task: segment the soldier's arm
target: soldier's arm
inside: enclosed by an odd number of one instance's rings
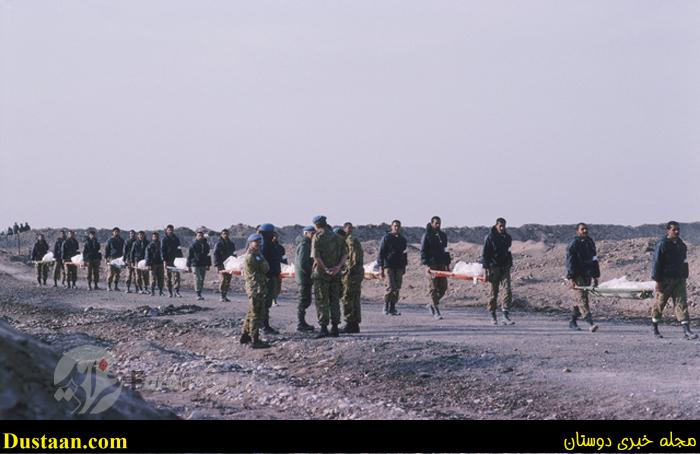
[[[315,235],[313,241],[312,239],[311,255],[322,272],[326,273],[327,272],[327,268],[320,256],[317,245],[317,238]]]

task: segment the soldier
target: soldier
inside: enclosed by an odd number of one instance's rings
[[[213,254],[214,254],[214,264],[220,272],[225,269],[224,262],[231,256],[236,257],[235,251],[236,249],[234,243],[229,239],[229,230],[225,229],[221,231],[219,240],[215,246]],[[220,273],[221,278],[220,291],[220,302],[231,302],[227,297],[227,294],[230,288],[230,284],[232,276],[228,273]]]
[[[37,238],[31,252],[31,259],[35,262],[38,286],[42,286],[42,280],[45,287],[48,275],[48,263],[42,263],[43,257],[49,252],[49,245],[46,241],[43,234],[39,233],[36,238]]]
[[[288,265],[288,261],[285,248],[279,242],[279,237],[278,232],[273,232],[272,237],[272,242],[277,249],[280,256],[280,263],[283,264]],[[272,303],[274,306],[278,306],[277,298],[278,298],[281,292],[281,285],[282,281],[281,278],[275,282],[275,287],[272,296]]]
[[[79,246],[78,242],[75,238],[75,233],[72,231],[68,231],[68,238],[63,242],[61,255],[66,272],[66,279],[68,288],[76,288],[77,276],[77,266],[71,264],[72,260],[71,259],[79,253]]]
[[[595,243],[588,235],[588,227],[584,222],[577,224],[577,235],[567,248],[566,265],[567,263],[567,279],[569,283],[569,287],[574,290],[576,286],[590,286],[597,287],[600,275],[599,264]],[[577,324],[577,320],[580,316],[589,323],[591,332],[597,331],[598,326],[593,323],[589,302],[588,293],[584,290],[576,290],[578,293],[578,304],[575,304],[572,311],[572,317],[568,327],[573,330],[580,330]]]
[[[206,271],[208,271],[211,265],[210,248],[202,230],[197,230],[195,240],[190,247],[187,262],[188,269],[192,272],[194,267],[195,281],[195,289],[198,301],[204,300],[202,293]]]
[[[93,230],[88,230],[88,238],[84,244],[83,253],[83,258],[87,266],[87,273],[88,289],[93,291],[93,281],[94,283],[94,290],[99,290],[98,284],[99,280],[99,270],[102,257],[100,250],[100,245],[96,237],[96,232]]]
[[[681,239],[679,222],[671,221],[666,224],[666,236],[659,240],[655,248],[653,257],[652,278],[656,283],[656,300],[652,312],[652,322],[654,335],[659,338],[663,338],[658,329],[658,324],[661,320],[663,311],[669,298],[673,299],[677,319],[681,324],[686,339],[697,339],[698,335],[692,332],[689,325],[690,320],[687,303],[686,281],[689,275],[689,269],[687,255],[687,247]]]
[[[53,287],[57,287],[59,276],[61,277],[62,286],[65,287],[66,283],[66,276],[62,254],[62,245],[66,238],[66,234],[65,230],[61,230],[60,235],[57,239],[54,244],[53,251],[55,260],[53,277],[54,283]]]
[[[267,223],[260,225],[258,229],[262,237],[261,252],[270,266],[267,275],[267,283],[268,287],[266,295],[266,300],[263,321],[263,332],[266,334],[279,334],[279,332],[270,326],[270,321],[269,312],[275,293],[280,286],[281,278],[281,265],[283,256],[280,250],[272,240],[274,232],[274,225]]]
[[[248,236],[248,244],[243,273],[245,280],[245,287],[249,302],[248,312],[244,323],[240,341],[241,345],[251,343],[251,348],[265,348],[270,347],[268,343],[261,340],[259,333],[265,311],[264,307],[266,303],[266,292],[268,291],[267,276],[269,269],[269,265],[261,253],[260,246],[263,236],[257,233]]]
[[[155,287],[158,286],[159,290],[159,296],[164,296],[163,290],[164,284],[164,263],[161,252],[161,245],[158,232],[153,232],[151,241],[148,245],[145,252],[145,257],[146,265],[150,271],[151,284],[151,288],[150,292],[151,296],[155,296]]]
[[[126,264],[128,273],[126,282],[127,288],[125,293],[131,293],[131,284],[135,279],[135,264],[131,260],[131,254],[134,243],[137,241],[136,236],[136,231],[132,229],[129,232],[129,237],[126,241],[124,247],[124,260]]]
[[[490,233],[485,238],[482,251],[481,262],[486,274],[486,279],[490,284],[490,293],[487,308],[491,314],[493,325],[499,325],[496,314],[499,290],[502,286],[504,292],[501,307],[505,325],[511,325],[515,323],[508,317],[512,301],[511,280],[512,256],[510,249],[512,242],[512,238],[506,231],[506,219],[498,218],[495,225],[491,229]]]
[[[431,274],[430,270],[449,271],[451,258],[447,249],[448,245],[447,237],[444,231],[441,230],[441,218],[437,216],[433,216],[430,222],[426,227],[426,231],[422,237],[421,242],[421,263],[425,266],[430,282],[430,295],[432,302],[429,306],[431,313],[435,319],[443,319],[439,310],[439,304],[440,300],[445,294],[447,290],[448,284],[446,277],[435,277]]]
[[[105,248],[105,262],[109,268],[108,285],[108,291],[112,291],[112,285],[114,285],[114,291],[119,291],[118,283],[119,283],[121,268],[116,266],[111,266],[110,262],[113,260],[121,257],[124,258],[124,241],[120,234],[120,230],[118,227],[114,227],[112,231],[112,237],[107,242]]]
[[[180,248],[181,244],[179,238],[174,234],[174,225],[167,225],[165,231],[165,235],[161,243],[161,250],[163,259],[165,262],[166,268],[170,267],[174,267],[174,259],[184,257]],[[169,293],[169,298],[175,296],[181,298],[180,291],[180,287],[181,277],[179,272],[167,269],[167,285]],[[176,293],[173,296],[173,287]]]
[[[407,263],[407,242],[404,236],[400,234],[401,227],[401,223],[398,219],[391,222],[391,231],[386,234],[381,241],[379,249],[379,255],[377,260],[380,267],[380,277],[386,280],[385,300],[384,315],[401,315],[396,308],[396,305],[399,300],[400,292],[402,285],[402,279],[406,269]]]
[[[316,338],[321,338],[329,336],[337,337],[339,333],[338,325],[340,321],[340,301],[342,289],[342,279],[341,270],[347,260],[347,254],[344,241],[330,229],[325,216],[316,216],[313,220],[316,231],[312,241],[311,252],[314,262],[312,273],[313,284],[315,292],[317,315],[320,327],[320,331]],[[329,334],[328,328],[329,318],[332,326]]]
[[[149,242],[146,240],[144,231],[139,231],[137,235],[136,241],[132,244],[130,254],[130,261],[132,265],[136,270],[136,292],[140,294],[146,294],[150,293],[146,290],[149,286],[149,274],[147,269],[143,269],[138,267],[139,262],[145,259],[145,253]]]
[[[19,234],[21,230],[20,231],[20,226],[15,222],[13,227],[13,231],[15,235]]]
[[[311,276],[313,261],[311,257],[311,244],[315,230],[315,226],[308,226],[303,229],[303,234],[297,241],[297,245],[295,253],[295,279],[299,287],[298,318],[297,331],[302,332],[314,331],[314,327],[308,324],[305,319],[306,311],[310,306],[312,301],[312,281]]]
[[[361,314],[361,296],[362,282],[364,278],[364,258],[362,246],[359,240],[353,236],[354,226],[349,222],[345,222],[342,230],[346,245],[347,251],[347,260],[342,277],[343,288],[342,299],[342,305],[345,322],[345,326],[340,331],[349,334],[360,332]]]

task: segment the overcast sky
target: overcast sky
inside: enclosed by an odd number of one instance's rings
[[[512,225],[586,222],[629,224],[700,220],[700,1],[596,1],[530,0],[496,1],[322,0],[314,1],[0,0],[0,227],[16,220],[41,226],[159,227],[168,223],[215,228],[237,223],[307,224],[316,213],[326,214],[330,222],[381,223],[398,217],[408,225],[423,225],[434,213],[442,216],[445,225],[488,225],[501,215]]]

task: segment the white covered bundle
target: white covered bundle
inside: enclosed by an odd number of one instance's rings
[[[379,263],[376,262],[376,261],[363,265],[364,270],[365,278],[371,279],[379,277],[380,269]]]
[[[51,263],[55,261],[54,255],[53,252],[48,252],[48,253],[44,255],[41,261],[43,263]]]
[[[631,281],[627,280],[626,276],[610,280],[599,284],[598,289],[613,289],[624,290],[639,291],[646,290],[655,291],[655,281],[643,281],[645,282]]]
[[[225,270],[230,271],[238,271],[238,272],[242,271],[245,261],[245,256],[237,257],[231,256],[224,261],[224,266]]]
[[[286,277],[290,277],[295,275],[295,268],[294,264],[281,264],[281,273]]]
[[[173,264],[174,268],[176,268],[183,271],[187,270],[187,259],[185,258],[175,258]]]
[[[110,265],[115,267],[120,268],[124,267],[126,265],[122,256],[117,258],[110,261]]]
[[[467,263],[463,261],[458,261],[455,265],[452,271],[454,274],[475,277],[484,276],[484,269],[482,264],[474,262],[475,263]]]
[[[147,268],[146,264],[146,260],[145,259],[140,261],[137,264],[137,268],[141,270],[146,270]]]
[[[84,264],[83,255],[81,254],[77,254],[79,255],[74,256],[71,258],[71,262],[76,265],[81,266]]]

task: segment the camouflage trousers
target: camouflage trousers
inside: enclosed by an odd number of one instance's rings
[[[275,290],[281,286],[281,278],[278,274],[277,276],[268,277],[266,290],[265,299],[263,318],[263,325],[268,327],[269,323],[269,311],[272,305],[273,298],[275,298]]]
[[[150,268],[151,287],[152,291],[157,286],[162,293],[164,286],[164,264],[152,264]]]
[[[174,289],[179,292],[180,288],[181,278],[180,273],[169,270],[167,270],[167,286],[168,290],[172,291],[174,287]],[[174,265],[169,265],[172,266]]]
[[[652,310],[652,320],[654,323],[661,321],[663,311],[669,299],[672,299],[674,306],[677,320],[682,323],[688,323],[690,319],[687,302],[686,279],[680,278],[666,278],[661,283],[661,291],[656,293],[656,300]]]
[[[87,277],[88,283],[94,282],[95,286],[99,282],[100,264],[100,260],[99,259],[95,260],[87,260]]]
[[[348,274],[343,275],[342,282],[343,286],[342,297],[342,306],[344,318],[346,323],[357,324],[361,323],[361,297],[362,283],[364,276],[363,274]]]
[[[436,277],[430,276],[429,279],[430,288],[429,292],[432,302],[434,306],[438,306],[440,301],[446,293],[448,286],[448,281],[446,277]],[[449,265],[437,265],[430,268],[431,269],[443,271],[449,271]]]
[[[149,286],[149,271],[147,270],[136,268],[136,288],[142,291],[146,290]]]
[[[310,307],[312,300],[312,287],[313,285],[311,281],[308,281],[298,285],[299,290],[298,299],[298,308],[297,310],[300,320],[305,318],[306,310]]]
[[[401,269],[389,269],[391,268],[385,270],[386,277],[385,284],[385,295],[384,297],[385,303],[396,304],[399,300],[403,277],[405,270]]]
[[[246,333],[254,337],[259,334],[259,330],[263,325],[264,309],[266,302],[266,294],[259,294],[257,295],[248,295],[248,299],[249,303],[247,315],[243,325],[243,333]]]
[[[338,325],[340,322],[340,301],[342,290],[342,283],[340,274],[329,278],[318,278],[313,280],[317,317],[320,326],[327,326],[330,320],[332,325]]]
[[[129,289],[132,283],[132,282],[136,281],[136,272],[135,267],[129,264],[127,264],[127,270],[128,272],[126,281],[127,289]]]
[[[109,265],[108,285],[111,287],[114,283],[115,288],[118,286],[120,278],[121,270],[122,269],[118,267]]]
[[[36,266],[36,274],[38,283],[42,284],[42,279],[45,285],[48,277],[49,265],[45,263],[36,263],[35,268]]]
[[[54,267],[53,276],[54,284],[58,284],[59,277],[61,280],[61,284],[65,285],[66,278],[66,274],[65,269],[61,260],[56,260],[55,263]]]
[[[206,274],[206,267],[199,266],[197,267],[193,267],[194,274],[195,280],[195,291],[200,294],[204,287],[204,283]]]
[[[221,282],[219,288],[220,292],[222,296],[226,296],[227,294],[230,289],[230,284],[232,279],[232,275],[228,273],[220,273],[221,278]]]
[[[573,309],[576,316],[584,318],[588,317],[591,313],[589,301],[589,296],[587,291],[581,290],[574,290],[577,294]],[[589,278],[579,276],[574,278],[575,286],[590,286],[592,280]]]
[[[497,308],[498,299],[501,287],[503,290],[503,294],[501,306],[502,311],[509,311],[511,306],[512,300],[511,281],[510,268],[497,268],[489,268],[489,274],[490,292],[487,307],[490,312],[495,312]]]
[[[64,264],[66,276],[66,281],[71,284],[75,285],[77,281],[77,271],[78,267],[75,265],[69,264],[72,262],[66,262],[68,263]]]

